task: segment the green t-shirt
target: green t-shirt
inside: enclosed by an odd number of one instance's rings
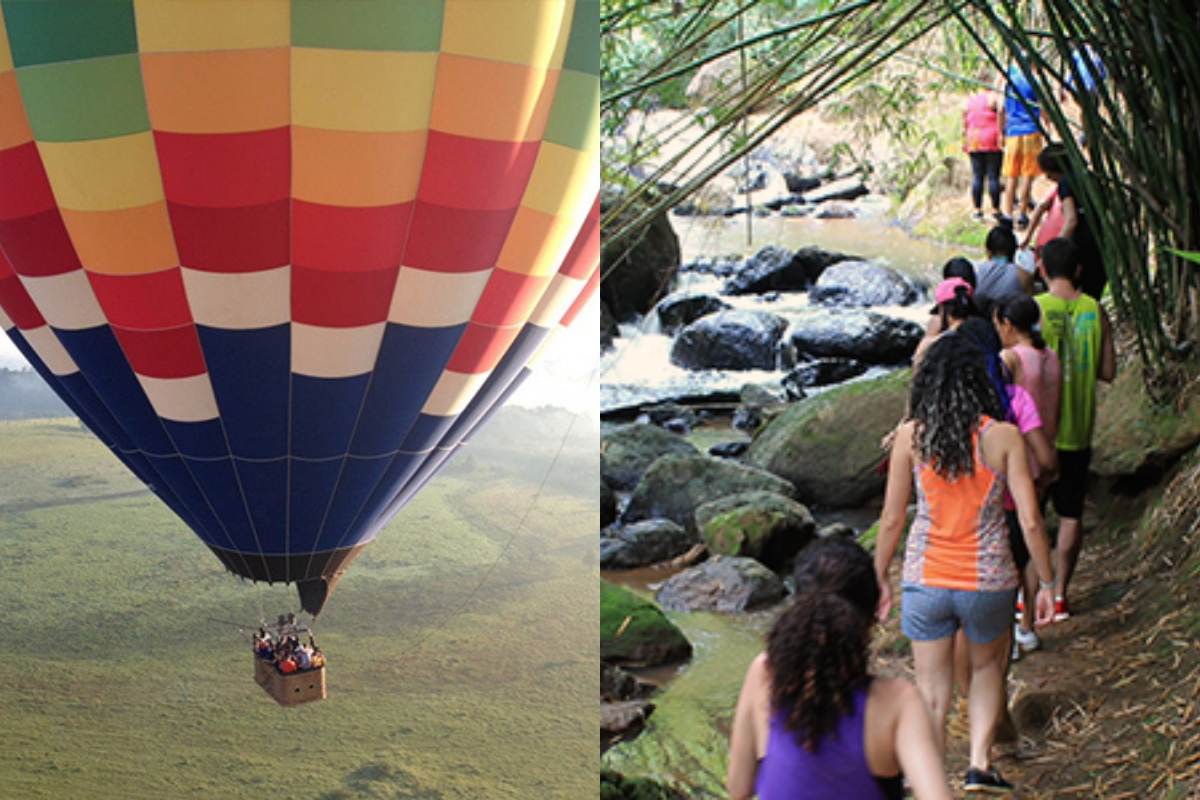
[[[1102,328],[1099,305],[1095,299],[1085,294],[1074,300],[1064,300],[1044,292],[1036,297],[1042,311],[1042,333],[1047,344],[1057,353],[1062,365],[1062,389],[1058,430],[1055,444],[1058,449],[1068,451],[1084,450],[1091,446],[1096,410],[1096,384],[1102,351]]]

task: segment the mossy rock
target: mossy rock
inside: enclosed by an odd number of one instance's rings
[[[636,666],[682,662],[691,656],[692,646],[683,634],[654,603],[640,598],[628,590],[601,580],[600,658],[613,664]]]
[[[646,777],[627,777],[611,769],[602,768],[600,774],[600,800],[685,800],[686,795],[662,782]]]
[[[701,505],[696,512],[697,525],[709,550],[715,554],[753,558],[774,570],[779,571],[814,538],[816,526],[812,516],[804,506],[788,497],[768,492],[751,492],[733,495]]]
[[[650,424],[629,424],[607,433],[602,437],[600,459],[602,480],[610,486],[619,490],[633,489],[642,479],[648,468],[658,459],[667,455],[699,455],[699,450],[679,435]]]
[[[803,503],[831,507],[858,506],[882,494],[887,479],[878,469],[885,455],[879,448],[880,440],[896,426],[905,413],[912,370],[902,369],[876,379],[850,383],[798,402],[759,431],[744,457],[745,463],[779,476],[795,486],[797,499]]]
[[[694,535],[698,535],[695,512],[700,505],[718,498],[750,491],[766,491],[792,498],[797,491],[788,481],[761,469],[707,456],[666,456],[653,464],[633,494],[621,520],[628,523],[655,518],[672,519]]]

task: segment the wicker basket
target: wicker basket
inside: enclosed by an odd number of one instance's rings
[[[305,670],[287,675],[281,674],[271,661],[255,657],[255,681],[273,698],[282,706],[288,707],[326,699],[326,686],[325,667]]]

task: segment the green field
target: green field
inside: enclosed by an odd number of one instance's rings
[[[297,607],[293,587],[260,587],[227,574],[203,544],[73,420],[0,422],[0,661],[4,666],[0,705],[5,737],[0,749],[0,795],[15,798],[243,798],[291,796],[310,798],[581,798],[596,793],[596,736],[598,581],[596,480],[578,474],[578,463],[595,464],[595,450],[558,461],[573,475],[532,482],[533,462],[544,472],[555,450],[504,460],[501,450],[481,448],[427,486],[353,565],[314,628],[328,659],[329,700],[289,709],[278,707],[255,683],[247,635],[238,630]]]

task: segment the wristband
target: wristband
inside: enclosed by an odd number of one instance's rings
[[[1053,579],[1048,582],[1041,582],[1039,579],[1039,589],[1044,590],[1053,590],[1055,587],[1055,580]]]

